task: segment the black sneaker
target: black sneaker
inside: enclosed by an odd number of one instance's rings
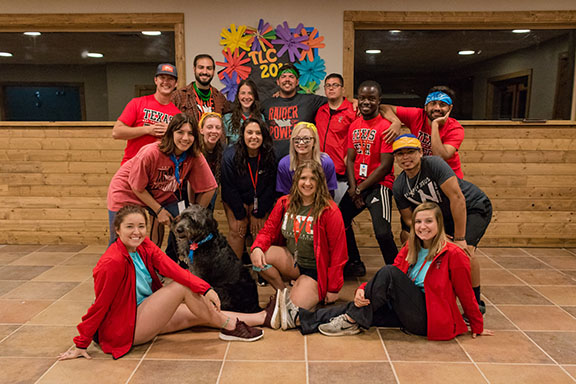
[[[360,260],[350,262],[346,263],[345,267],[344,268],[344,276],[347,277],[362,277],[366,275],[366,269],[364,263]]]
[[[234,329],[232,330],[221,329],[219,336],[220,340],[231,341],[239,341],[250,342],[258,340],[263,337],[263,331],[259,329],[249,326],[245,323],[237,319],[236,324]]]

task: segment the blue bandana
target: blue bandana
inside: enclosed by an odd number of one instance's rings
[[[440,101],[445,103],[449,105],[453,104],[452,100],[446,93],[438,91],[428,94],[428,95],[425,102],[425,105],[433,101]]]
[[[199,242],[195,243],[195,242],[190,244],[190,248],[188,256],[190,261],[190,264],[194,263],[193,262],[194,251],[198,249],[199,245],[201,245],[212,239],[213,239],[213,235],[210,233],[209,235]]]
[[[175,171],[174,175],[177,182],[179,186],[181,183],[179,171],[180,167],[184,161],[187,157],[187,152],[183,152],[179,158],[176,157],[175,154],[171,154],[170,157],[175,166]]]

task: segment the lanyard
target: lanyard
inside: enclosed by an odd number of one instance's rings
[[[426,260],[423,260],[423,263],[418,272],[414,277],[412,280],[414,283],[415,281],[418,277],[422,270],[426,264],[427,263]]]
[[[200,98],[197,91],[195,89],[194,94],[195,96],[198,109],[198,120],[200,120],[203,114],[208,112],[212,112],[213,107],[214,103],[212,94],[212,90],[210,90],[210,95],[206,103]],[[207,106],[206,110],[205,106]]]
[[[259,165],[260,159],[260,152],[258,155],[257,163],[257,167],[255,176],[253,175],[250,163],[248,161],[248,166],[251,179],[253,187],[254,187],[254,195],[256,198],[256,191],[258,180]]]
[[[243,115],[245,114],[243,112],[241,115],[241,121],[243,122],[247,120],[247,119],[252,117],[252,115],[250,114],[247,116]]]

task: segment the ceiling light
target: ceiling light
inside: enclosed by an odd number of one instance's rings
[[[514,33],[520,34],[532,32],[531,31],[530,29],[516,29],[511,31]]]
[[[0,52],[0,57],[12,57],[13,55],[12,53],[6,52]]]
[[[87,57],[94,58],[101,58],[105,56],[101,53],[91,52],[87,52],[86,55]]]
[[[143,35],[152,36],[157,36],[161,35],[161,31],[143,31],[141,32]]]
[[[380,54],[381,52],[381,50],[377,49],[367,49],[365,52],[368,54]]]
[[[399,33],[402,31],[400,30],[391,30],[388,32],[395,34]]]
[[[462,50],[457,53],[460,55],[472,55],[476,53],[474,50]]]
[[[25,32],[22,34],[29,36],[39,36],[42,34],[39,32]]]

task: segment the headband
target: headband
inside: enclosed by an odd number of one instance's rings
[[[289,72],[295,75],[297,79],[298,77],[299,79],[299,75],[298,73],[295,69],[291,68],[281,68],[278,73],[278,77],[280,77],[283,73],[288,72]]]
[[[446,93],[438,91],[428,94],[428,95],[425,102],[425,105],[433,101],[440,101],[445,103],[449,105],[453,105],[452,99]]]
[[[314,131],[316,134],[317,132],[317,128],[313,123],[307,122],[300,122],[296,124],[299,125],[305,126],[304,127]]]
[[[202,127],[203,123],[206,118],[212,117],[216,117],[220,119],[222,122],[222,115],[218,113],[214,112],[205,112],[201,117],[199,121],[199,127]]]

